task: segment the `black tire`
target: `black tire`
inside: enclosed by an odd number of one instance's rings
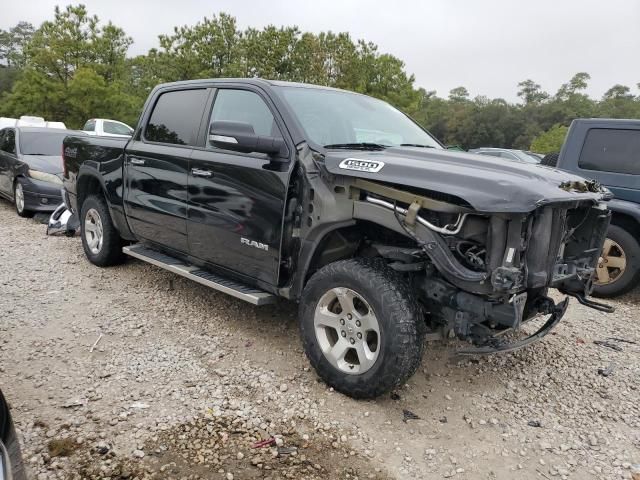
[[[594,284],[593,295],[598,297],[607,298],[615,297],[623,294],[634,288],[640,280],[640,244],[634,236],[626,230],[619,226],[615,225],[610,225],[607,232],[607,237],[615,242],[620,246],[626,257],[626,267],[623,273],[611,283],[602,285]]]
[[[23,464],[22,457],[18,440],[8,407],[0,391],[0,439],[6,450],[11,464],[11,472],[14,480],[26,480],[26,476]]]
[[[22,189],[24,185],[23,186],[23,181],[19,178],[17,178],[14,183],[13,189],[14,199],[14,205],[16,209],[16,213],[20,216],[25,218],[29,218],[33,217],[34,213],[24,207],[24,195],[23,198],[23,204],[22,209],[19,205],[17,198],[18,193],[18,189]]]
[[[311,277],[302,294],[299,311],[301,335],[307,357],[321,378],[335,389],[354,398],[374,398],[404,383],[418,368],[422,358],[426,328],[424,316],[408,282],[381,259],[352,259],[332,263],[322,268]],[[351,374],[343,372],[329,362],[323,353],[315,332],[314,319],[316,307],[324,294],[337,287],[346,287],[361,296],[372,307],[380,329],[380,337],[377,342],[379,350],[377,358],[370,369],[360,374]]]
[[[90,262],[97,266],[104,267],[110,266],[122,263],[125,257],[122,251],[123,242],[118,232],[114,226],[105,199],[100,195],[91,195],[85,199],[82,205],[80,218],[82,243],[86,255]],[[102,244],[97,251],[93,251],[88,243],[86,232],[87,212],[94,211],[98,213],[102,227]]]
[[[543,157],[540,163],[540,164],[545,166],[556,167],[559,156],[559,153],[549,153]]]

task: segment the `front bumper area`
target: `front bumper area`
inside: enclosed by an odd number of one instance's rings
[[[558,324],[565,314],[569,301],[568,297],[561,302],[555,305],[551,314],[547,321],[534,333],[520,340],[509,342],[499,336],[488,337],[485,345],[481,345],[473,348],[460,350],[455,353],[458,355],[477,355],[510,352],[525,347],[540,340],[545,336]]]
[[[25,202],[25,210],[36,212],[53,212],[62,201],[61,186],[56,184],[33,179],[31,178],[25,178],[23,182],[23,187]]]

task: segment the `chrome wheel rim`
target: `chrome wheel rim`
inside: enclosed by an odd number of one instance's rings
[[[18,212],[23,212],[24,210],[25,202],[23,189],[21,184],[17,182],[15,189],[15,202]]]
[[[626,255],[620,244],[609,238],[607,238],[604,243],[603,248],[596,271],[596,279],[594,283],[597,285],[608,285],[617,281],[624,273],[626,269],[627,263]]]
[[[94,254],[98,254],[101,250],[103,243],[103,224],[99,213],[94,209],[89,209],[85,215],[84,230],[84,234],[85,240],[90,251]]]
[[[314,326],[316,338],[321,351],[329,363],[342,372],[353,375],[361,374],[372,368],[378,358],[380,350],[380,330],[379,323],[373,310],[367,301],[359,293],[344,287],[336,287],[328,291],[321,297],[316,306],[314,318]]]

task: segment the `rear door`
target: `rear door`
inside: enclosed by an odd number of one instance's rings
[[[290,164],[274,164],[268,155],[259,153],[241,153],[214,147],[206,140],[206,147],[194,149],[190,164],[189,181],[188,230],[190,254],[200,259],[272,285],[276,284],[279,270],[279,258],[283,219]],[[212,110],[205,123],[207,131],[203,138],[208,139],[209,126],[212,121],[234,121],[249,123],[257,135],[283,137],[284,125],[273,105],[260,89],[246,85],[216,89]]]
[[[130,226],[136,236],[173,250],[184,253],[188,253],[187,234],[187,189],[189,161],[193,146],[197,141],[204,111],[210,91],[205,88],[184,88],[177,90],[167,90],[160,93],[156,98],[144,130],[137,135],[127,146],[125,154],[125,209]]]

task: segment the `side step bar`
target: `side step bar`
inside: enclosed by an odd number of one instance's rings
[[[248,302],[257,306],[274,303],[277,297],[270,293],[234,281],[192,265],[186,264],[182,261],[178,259],[143,246],[139,244],[123,247],[123,253],[143,261],[157,266],[211,288]]]

